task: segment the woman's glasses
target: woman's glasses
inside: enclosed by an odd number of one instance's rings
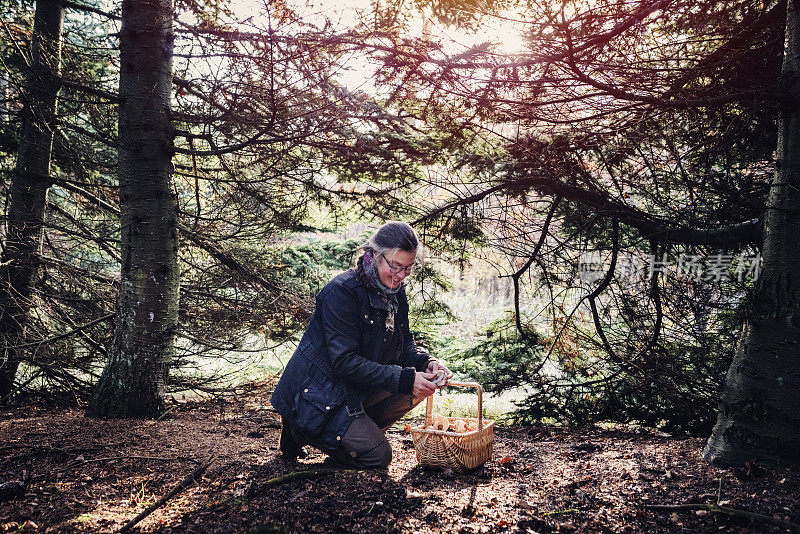
[[[388,260],[382,253],[381,256],[383,258],[392,274],[397,274],[403,271],[407,275],[411,273],[417,266],[418,264],[415,262],[408,266],[404,266],[400,265]]]

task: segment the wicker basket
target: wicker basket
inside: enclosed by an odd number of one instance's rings
[[[465,433],[426,429],[432,422],[433,395],[427,397],[425,423],[410,429],[418,463],[423,466],[442,469],[449,468],[460,471],[475,468],[487,462],[491,457],[494,438],[493,432],[494,422],[490,420],[484,420],[482,401],[483,390],[480,384],[464,382],[450,382],[449,386],[473,387],[477,389],[478,399],[478,418],[460,418],[478,422],[478,430]],[[452,421],[457,418],[448,418]]]

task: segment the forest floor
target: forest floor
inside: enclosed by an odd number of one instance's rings
[[[28,406],[0,410],[0,483],[31,478],[23,496],[0,502],[0,532],[115,532],[215,455],[211,465],[178,494],[130,529],[134,532],[254,532],[422,532],[670,532],[787,532],[763,518],[747,518],[704,510],[651,510],[647,505],[709,503],[761,514],[772,519],[800,523],[800,470],[764,471],[754,466],[736,471],[715,469],[699,458],[704,440],[676,438],[649,432],[600,429],[571,430],[543,427],[496,427],[493,458],[484,466],[466,474],[429,470],[418,467],[411,438],[400,424],[388,433],[395,459],[387,471],[357,471],[333,468],[319,452],[294,464],[283,462],[277,449],[280,421],[268,403],[269,389],[262,386],[234,400],[179,404],[161,421],[99,420],[85,417],[81,409]],[[305,478],[279,479],[302,470]]]

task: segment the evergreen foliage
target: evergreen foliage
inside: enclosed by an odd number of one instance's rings
[[[460,376],[468,377],[484,385],[486,391],[497,394],[524,391],[523,399],[515,402],[517,409],[506,416],[508,421],[530,424],[555,423],[571,426],[610,422],[641,425],[683,435],[703,435],[709,432],[715,421],[714,405],[716,393],[721,384],[726,365],[725,358],[709,358],[708,354],[732,354],[734,337],[707,333],[696,337],[694,344],[673,343],[659,348],[657,370],[680,381],[668,387],[660,377],[637,376],[622,366],[607,363],[602,353],[577,340],[552,347],[554,339],[526,327],[522,335],[517,329],[510,315],[493,322],[482,329],[476,342],[470,343],[455,339],[448,340],[438,352]],[[727,326],[741,318],[725,313]]]

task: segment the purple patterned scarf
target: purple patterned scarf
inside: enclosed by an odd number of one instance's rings
[[[394,316],[399,306],[397,295],[405,283],[401,282],[396,288],[390,288],[383,283],[377,270],[377,263],[372,250],[367,250],[361,258],[360,267],[367,285],[378,290],[386,306],[387,311],[386,328],[390,331],[394,332]]]

